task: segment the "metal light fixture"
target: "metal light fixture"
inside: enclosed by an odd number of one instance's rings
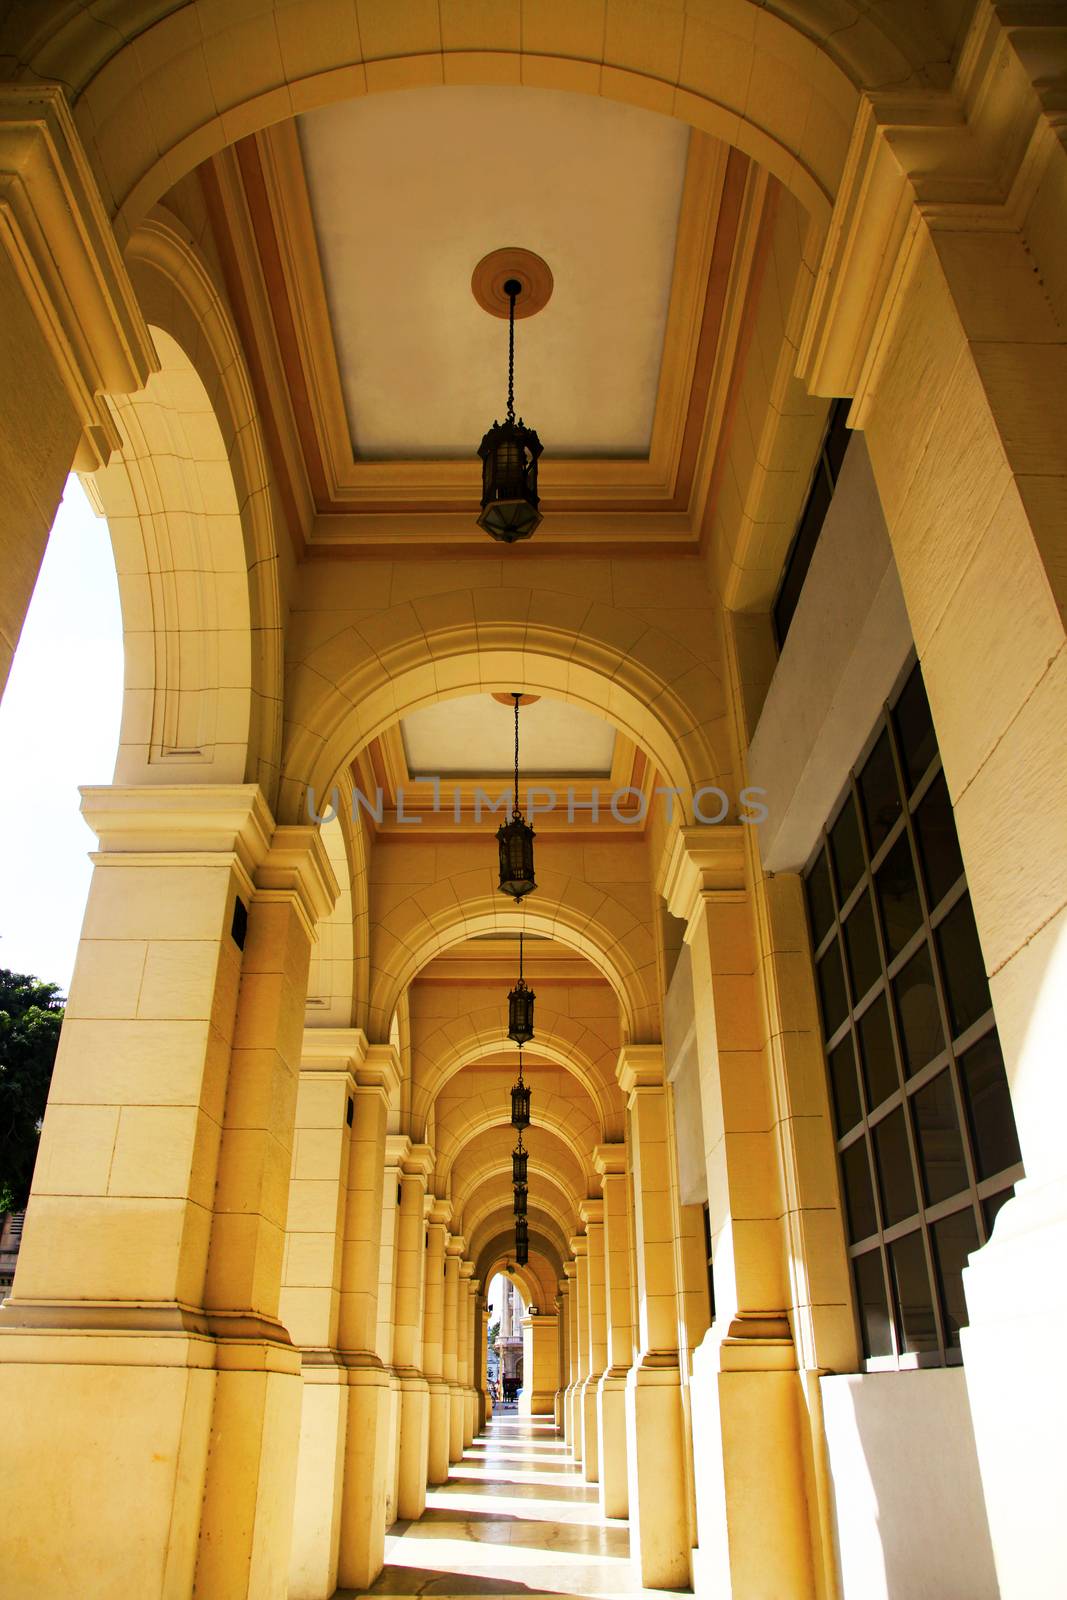
[[[523,291],[522,282],[510,277],[503,286],[509,302],[509,348],[507,410],[504,423],[495,422],[482,439],[478,452],[482,462],[483,484],[479,525],[495,539],[510,543],[530,537],[541,521],[537,488],[537,461],[543,449],[536,432],[525,427],[521,418],[516,423],[514,405],[514,328],[516,299]]]
[[[518,901],[537,887],[534,876],[533,829],[524,819],[519,804],[519,706],[522,696],[513,690],[514,710],[514,791],[512,816],[510,821],[501,825],[497,832],[499,855],[499,889]]]
[[[517,1082],[511,1087],[511,1124],[521,1131],[530,1125],[531,1089],[524,1083],[521,1045],[519,1051],[519,1066]]]
[[[517,1144],[512,1153],[513,1183],[517,1186],[525,1186],[527,1182],[528,1164],[528,1153],[523,1146],[522,1134],[520,1130]]]
[[[514,1212],[517,1217],[526,1217],[527,1213],[528,1193],[528,1187],[516,1185],[514,1189]]]
[[[523,934],[520,930],[519,941],[519,977],[516,985],[508,994],[509,1014],[508,1038],[520,1045],[528,1042],[534,1038],[534,1009],[535,993],[526,984],[523,974]]]
[[[516,1261],[518,1265],[526,1265],[528,1261],[528,1219],[522,1215],[515,1218],[515,1245]]]

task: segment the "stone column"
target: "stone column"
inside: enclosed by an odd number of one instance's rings
[[[397,1507],[398,1518],[416,1520],[425,1508],[428,1461],[429,1425],[429,1387],[422,1370],[423,1314],[425,1281],[426,1231],[424,1203],[428,1178],[433,1169],[433,1151],[425,1145],[414,1145],[403,1160],[398,1225],[394,1367],[400,1380],[400,1404],[399,1475]]]
[[[0,1312],[0,1399],[8,1424],[0,1438],[0,1463],[26,1556],[24,1592],[50,1593],[57,1569],[76,1572],[106,1547],[112,1587],[154,1599],[201,1583],[205,1594],[282,1596],[287,1571],[300,1405],[299,1358],[277,1316],[307,969],[313,925],[331,907],[337,888],[315,830],[275,827],[257,786],[86,790],[82,806],[100,842],[45,1120],[14,1290]],[[226,1498],[235,1509],[230,1523],[219,1512]]]
[[[564,1399],[565,1437],[575,1461],[581,1463],[581,1425],[576,1426],[577,1416],[575,1396],[579,1381],[580,1353],[578,1280],[577,1260],[564,1262],[564,1272],[568,1285],[568,1379]]]
[[[634,1232],[639,1320],[636,1361],[628,1374],[626,1392],[627,1452],[632,1557],[638,1562],[644,1586],[652,1588],[682,1588],[690,1579],[688,1498],[683,1453],[685,1447],[677,1340],[678,1313],[674,1261],[674,1196],[672,1192],[670,1137],[661,1045],[627,1046],[620,1052],[618,1078],[627,1101],[633,1182]]]
[[[479,1295],[478,1339],[478,1352],[480,1383],[479,1396],[479,1433],[492,1417],[492,1400],[488,1388],[488,1370],[487,1365],[489,1316],[485,1294]]]
[[[566,1428],[566,1401],[569,1376],[569,1351],[570,1283],[565,1277],[559,1281],[557,1287],[558,1298],[557,1303],[558,1357],[559,1384],[554,1401],[554,1415],[557,1429],[564,1437]]]
[[[0,434],[0,554],[5,581],[0,586],[0,689],[2,693],[67,476],[72,470],[91,471],[104,464],[121,441],[104,396],[141,390],[159,363],[73,120],[65,91],[55,84],[5,83],[0,90],[0,291]]]
[[[396,1251],[399,1211],[398,1200],[403,1160],[411,1148],[411,1140],[405,1135],[388,1135],[386,1140],[379,1278],[377,1352],[387,1371],[389,1384],[389,1396],[387,1422],[387,1451],[385,1524],[387,1528],[396,1520],[399,1479],[399,1444],[401,1401],[401,1382],[394,1368],[394,1348]]]
[[[587,1482],[599,1482],[600,1466],[598,1443],[600,1424],[598,1401],[600,1380],[607,1362],[605,1299],[603,1200],[586,1200],[579,1204],[579,1214],[586,1227],[587,1251],[585,1261],[587,1280],[587,1334],[588,1370],[582,1389],[583,1474]]]
[[[459,1299],[459,1268],[464,1246],[462,1238],[453,1237],[447,1241],[445,1264],[444,1329],[444,1380],[449,1390],[449,1409],[448,1458],[451,1463],[461,1459],[463,1430],[462,1399],[458,1378]]]
[[[584,1386],[589,1373],[589,1303],[588,1280],[588,1242],[585,1236],[576,1236],[569,1241],[575,1260],[575,1315],[574,1328],[576,1343],[576,1365],[572,1403],[573,1413],[573,1431],[575,1458],[584,1467],[585,1452],[589,1442],[586,1437],[584,1414]]]
[[[463,1448],[469,1447],[477,1430],[477,1400],[474,1375],[476,1312],[476,1284],[473,1280],[474,1264],[468,1260],[460,1263],[460,1338],[458,1354],[459,1379],[463,1397]]]
[[[603,1196],[607,1365],[599,1385],[599,1421],[600,1503],[603,1516],[613,1518],[628,1517],[628,1487],[625,1398],[626,1381],[633,1359],[633,1330],[631,1320],[631,1248],[628,1183],[625,1145],[600,1145],[594,1152],[594,1163],[602,1178]]]
[[[348,1412],[338,1576],[341,1588],[366,1588],[382,1568],[391,1468],[387,1426],[391,1408],[389,1375],[376,1351],[383,1198],[389,1106],[401,1080],[401,1063],[392,1044],[373,1044],[356,1065],[346,1211],[340,1282],[338,1345],[348,1373]]]
[[[444,1373],[444,1332],[445,1250],[447,1238],[447,1223],[451,1216],[451,1202],[435,1200],[428,1220],[425,1265],[425,1294],[422,1368],[429,1387],[428,1483],[443,1484],[448,1478],[450,1392]]]
[[[559,1378],[558,1351],[558,1327],[556,1315],[546,1314],[527,1315],[522,1319],[523,1341],[524,1381],[518,1413],[528,1416],[552,1415],[556,1390]]]

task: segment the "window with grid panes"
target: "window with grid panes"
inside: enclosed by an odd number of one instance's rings
[[[967,1321],[961,1275],[969,1255],[988,1239],[997,1212],[1023,1173],[1012,1107],[950,802],[919,666],[914,663],[874,731],[804,875],[858,1321],[866,1359],[876,1365],[954,1364],[960,1362],[959,1328]]]

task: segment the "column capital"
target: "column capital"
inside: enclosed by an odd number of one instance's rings
[[[577,1261],[585,1258],[588,1251],[588,1240],[586,1236],[582,1235],[572,1237],[569,1241],[569,1247],[573,1255]]]
[[[410,1144],[407,1152],[402,1159],[402,1167],[405,1176],[422,1176],[425,1182],[434,1170],[435,1162],[434,1152],[430,1146],[423,1144]]]
[[[563,1270],[564,1276],[567,1281],[565,1289],[569,1290],[571,1280],[575,1278],[577,1273],[577,1261],[568,1261],[563,1264]]]
[[[301,1072],[345,1072],[355,1080],[357,1069],[365,1057],[367,1049],[366,1034],[359,1028],[325,1028],[305,1027],[301,1053]]]
[[[592,1158],[595,1170],[604,1178],[610,1176],[625,1176],[627,1169],[626,1147],[623,1142],[600,1144],[593,1149]]]
[[[400,1134],[391,1134],[386,1136],[385,1160],[387,1165],[402,1168],[404,1162],[407,1158],[412,1148],[412,1143],[409,1136]]]
[[[427,1215],[428,1225],[445,1229],[452,1218],[452,1202],[446,1199],[432,1198]]]
[[[63,89],[55,84],[7,83],[0,93],[0,242],[22,286],[83,431],[74,464],[78,471],[92,471],[105,464],[122,441],[104,395],[132,393],[143,388],[160,364]]]
[[[276,828],[268,851],[254,873],[255,893],[257,900],[293,900],[298,905],[312,936],[317,923],[329,916],[341,892],[324,845],[319,826],[309,825],[283,825]]]
[[[461,1279],[467,1281],[472,1292],[477,1290],[477,1280],[474,1279],[475,1266],[473,1261],[463,1259],[460,1263],[459,1272]]]
[[[745,824],[721,824],[713,826],[679,826],[666,856],[657,887],[671,914],[689,925],[694,921],[704,896],[743,893],[745,889]]]
[[[446,1258],[461,1260],[466,1248],[466,1241],[462,1235],[451,1235],[446,1240]]]
[[[616,1070],[616,1076],[623,1093],[629,1097],[636,1090],[662,1087],[665,1081],[663,1049],[661,1044],[649,1044],[643,1045],[627,1044],[620,1049]]]
[[[121,857],[138,864],[166,864],[204,855],[235,856],[251,894],[255,872],[267,856],[275,829],[274,819],[258,784],[233,785],[85,786],[80,789],[82,814],[101,846],[95,857]]]
[[[579,1202],[578,1210],[580,1218],[587,1227],[602,1225],[604,1218],[604,1200],[599,1199],[587,1199]]]

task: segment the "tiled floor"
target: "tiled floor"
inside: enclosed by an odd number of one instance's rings
[[[644,1590],[630,1563],[628,1524],[600,1517],[596,1486],[586,1484],[549,1419],[524,1419],[509,1410],[497,1415],[451,1471],[448,1484],[428,1492],[426,1511],[416,1523],[397,1523],[386,1536],[386,1566],[369,1593],[373,1596],[405,1595],[448,1596],[522,1595],[651,1597],[665,1592]]]

